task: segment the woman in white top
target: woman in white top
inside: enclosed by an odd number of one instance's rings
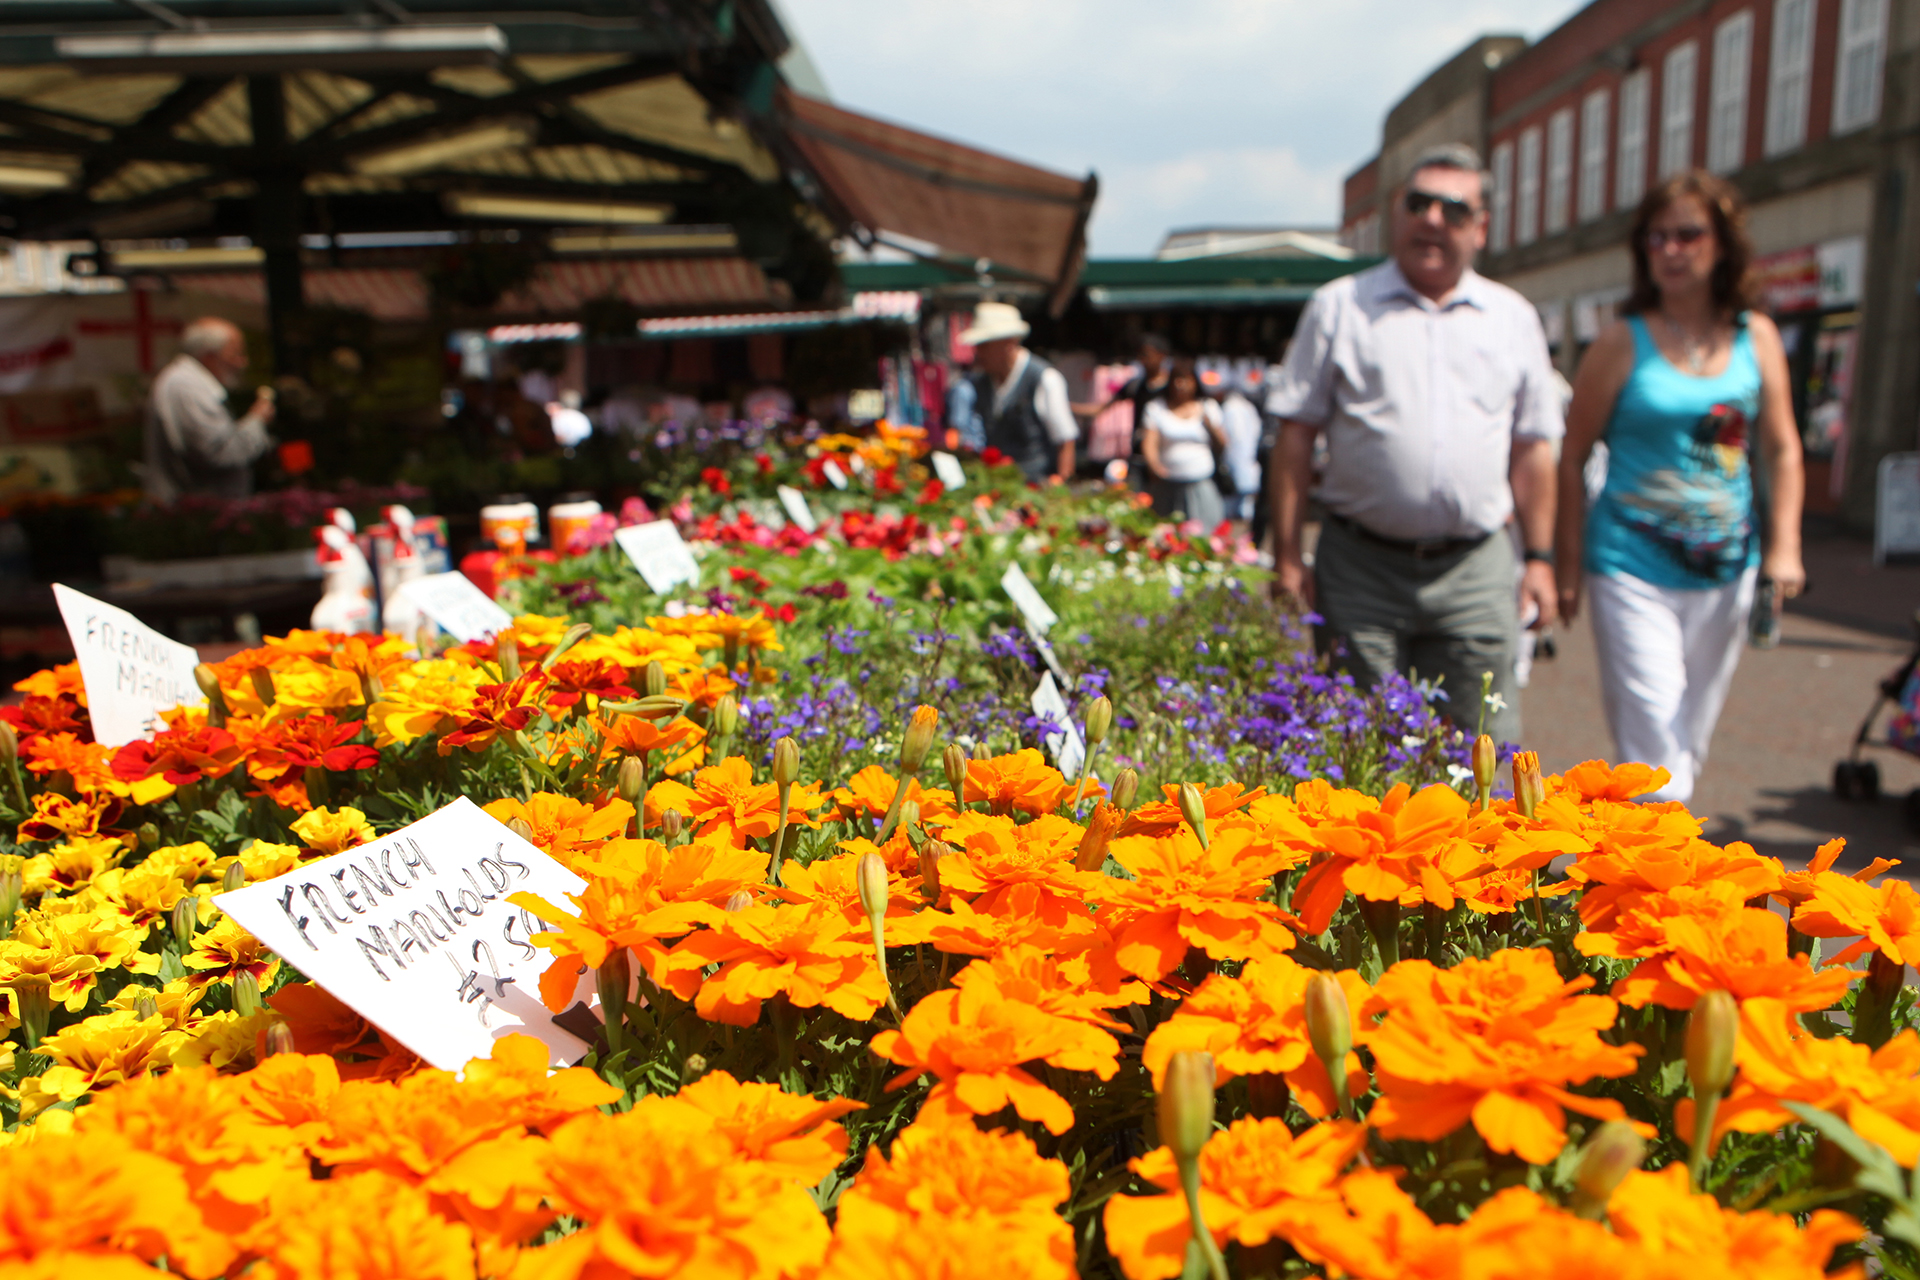
[[[1202,396],[1191,358],[1175,359],[1164,395],[1147,404],[1142,450],[1152,477],[1153,508],[1161,514],[1199,523],[1209,533],[1224,519],[1223,502],[1214,481],[1216,449],[1225,450],[1227,443],[1219,404]]]

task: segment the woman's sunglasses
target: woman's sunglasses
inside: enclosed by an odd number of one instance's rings
[[[1698,225],[1685,225],[1669,230],[1650,230],[1646,236],[1647,248],[1653,252],[1659,252],[1671,244],[1677,247],[1690,247],[1701,241],[1708,233],[1708,228]]]
[[[1467,226],[1478,212],[1470,202],[1457,197],[1413,189],[1409,189],[1405,194],[1404,207],[1409,214],[1417,218],[1424,217],[1429,209],[1438,203],[1444,222],[1448,227],[1458,229]]]

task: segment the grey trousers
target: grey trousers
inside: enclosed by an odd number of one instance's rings
[[[1496,534],[1473,549],[1426,559],[1373,542],[1329,520],[1323,527],[1314,563],[1318,611],[1324,621],[1316,633],[1322,651],[1334,651],[1338,665],[1367,687],[1390,669],[1440,683],[1449,700],[1441,709],[1458,727],[1471,734],[1481,722],[1480,692],[1484,673],[1492,672],[1492,691],[1505,704],[1499,711],[1487,707],[1485,729],[1499,742],[1521,742],[1521,722],[1514,668],[1518,621],[1515,559],[1510,539]]]

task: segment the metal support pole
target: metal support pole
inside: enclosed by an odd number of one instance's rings
[[[284,87],[278,75],[263,75],[248,79],[248,99],[252,124],[257,189],[254,205],[254,241],[264,254],[263,272],[266,289],[268,324],[276,376],[303,373],[297,318],[304,305],[300,247],[304,182],[298,169],[286,165],[288,149]]]

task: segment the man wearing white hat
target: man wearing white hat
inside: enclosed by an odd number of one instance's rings
[[[961,335],[962,342],[975,348],[980,375],[976,379],[986,446],[997,449],[1019,465],[1031,483],[1046,483],[1051,476],[1068,479],[1073,475],[1078,430],[1063,374],[1021,345],[1031,330],[1015,306],[1005,303],[983,302],[975,308],[972,326]]]

